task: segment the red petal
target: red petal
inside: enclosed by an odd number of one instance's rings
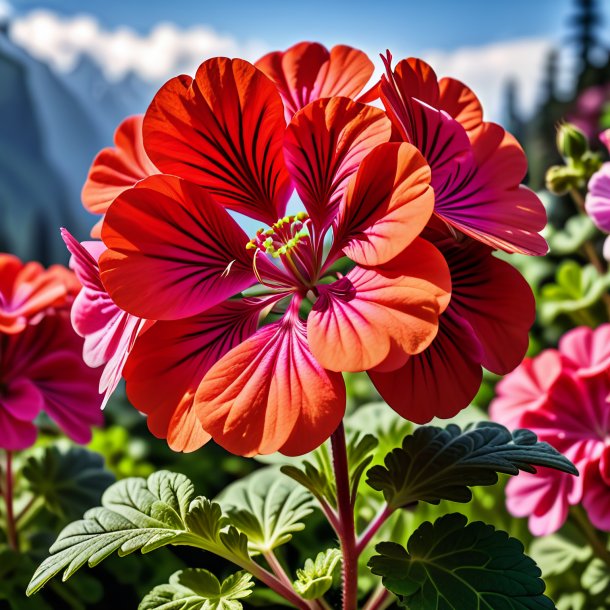
[[[386,143],[378,146],[364,158],[357,173],[351,180],[339,213],[334,249],[341,250],[356,263],[370,266],[382,264],[394,258],[418,236],[430,218],[434,204],[434,194],[430,186],[430,169],[416,148],[407,143]]]
[[[245,248],[248,238],[226,211],[213,200],[204,189],[174,177],[161,175],[150,177],[119,196],[109,210],[104,224],[103,238],[108,250],[99,258],[102,280],[109,294],[119,307],[139,317],[155,320],[177,319],[194,315],[227,299],[254,283],[251,260]]]
[[[125,119],[116,130],[114,137],[115,146],[103,149],[96,157],[91,167],[82,191],[82,200],[86,209],[95,214],[104,214],[111,203],[124,190],[133,186],[140,180],[150,175],[158,173],[157,169],[147,156],[143,146],[142,131],[143,115],[137,115]],[[99,237],[101,233],[101,223],[97,223],[91,233],[92,237]]]
[[[440,108],[448,113],[463,126],[465,130],[469,131],[476,128],[482,123],[483,117],[483,110],[477,97],[471,89],[458,80],[451,78],[442,78],[439,82],[440,95],[439,104]]]
[[[225,354],[255,332],[261,307],[258,302],[228,301],[194,317],[176,321],[157,323],[137,340],[124,369],[128,396],[134,407],[148,415],[148,425],[152,433],[159,438],[167,438],[172,449],[179,451],[191,451],[201,446],[210,439],[194,414],[193,401],[196,390],[207,371]]]
[[[147,112],[144,122],[144,141],[149,156],[164,173],[176,175],[206,187],[221,205],[271,224],[282,216],[292,187],[283,161],[282,150],[285,125],[282,102],[272,82],[261,72],[247,62],[239,59],[214,58],[202,63],[194,80],[186,76],[176,77],[164,85],[156,95]]]
[[[215,441],[233,453],[243,455],[268,454],[279,450],[290,455],[304,454],[316,448],[330,436],[342,419],[345,407],[345,388],[341,374],[327,371],[317,362],[309,350],[305,327],[301,321],[288,317],[279,322],[263,327],[253,336],[231,351],[206,374],[197,392],[195,400],[196,409],[205,429],[211,433]]]
[[[418,239],[390,264],[373,270],[357,267],[346,276],[333,284],[318,287],[320,294],[308,318],[308,331],[311,348],[318,361],[327,369],[338,371],[361,371],[370,369],[383,363],[385,367],[397,368],[405,363],[405,355],[419,353],[431,343],[438,329],[438,315],[448,300],[450,285],[448,269],[440,252],[428,242]],[[393,362],[387,361],[391,355]]]
[[[257,61],[255,65],[274,81],[283,99],[286,111],[286,120],[290,122],[291,116],[309,103],[317,99],[336,96],[355,97],[364,87],[374,72],[374,65],[363,52],[348,46],[340,45],[333,47],[330,52],[319,43],[302,42],[283,52],[272,52]]]
[[[535,319],[535,303],[531,288],[519,272],[509,264],[494,257],[490,249],[476,242],[472,241],[441,248],[451,270],[452,290],[451,309],[458,316],[468,321],[481,344],[484,353],[481,362],[485,368],[497,374],[503,375],[511,371],[522,361],[529,344],[528,333]]]
[[[307,211],[320,230],[326,229],[335,217],[349,179],[357,170],[364,157],[376,146],[389,140],[391,133],[391,124],[382,111],[350,100],[344,96],[316,101],[308,105],[295,115],[286,132],[285,145],[286,163],[295,183],[299,195]]]
[[[419,424],[426,423],[435,417],[450,418],[469,405],[479,388],[482,378],[480,345],[469,324],[448,310],[440,317],[439,331],[431,345],[421,354],[410,357],[405,365],[397,370],[390,372],[368,371],[371,379],[384,400],[403,417]]]

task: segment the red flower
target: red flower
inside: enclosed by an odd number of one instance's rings
[[[125,368],[128,392],[138,407],[152,413],[156,429],[177,439],[192,420],[191,400],[205,431],[232,452],[249,455],[277,451],[298,455],[316,447],[332,433],[344,415],[345,391],[340,370],[394,369],[428,346],[437,332],[438,315],[449,303],[449,278],[446,263],[437,248],[417,237],[432,215],[433,201],[429,169],[417,150],[408,143],[387,143],[391,128],[383,112],[343,97],[315,100],[298,111],[286,129],[284,105],[276,87],[263,73],[243,60],[218,59],[204,62],[193,79],[182,76],[168,82],[157,94],[144,119],[144,145],[155,166],[168,175],[149,177],[118,196],[107,212],[101,235],[108,249],[100,258],[101,278],[113,301],[134,316],[161,321],[138,340]],[[249,240],[225,208],[247,215],[271,225]],[[284,216],[293,181],[307,213]],[[167,390],[151,412],[151,391],[145,387],[152,374]],[[347,255],[357,266],[344,277],[332,272],[333,263]],[[254,300],[238,296],[258,283],[260,298]],[[257,322],[271,312],[277,318],[256,331]],[[329,252],[324,249],[324,238],[332,230],[333,244]]]

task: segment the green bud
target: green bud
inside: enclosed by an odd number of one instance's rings
[[[558,150],[564,159],[579,160],[589,151],[589,145],[585,134],[573,125],[569,123],[563,123],[558,128],[556,141]]]
[[[592,175],[598,171],[601,167],[603,163],[601,156],[597,153],[589,151],[582,156],[581,162],[583,167],[583,171],[585,182],[588,182]]]
[[[546,186],[549,191],[557,195],[564,195],[573,188],[577,188],[582,179],[582,172],[573,167],[565,166],[552,166],[547,170],[546,177]]]

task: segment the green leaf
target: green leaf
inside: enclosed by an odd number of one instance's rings
[[[608,565],[601,559],[596,557],[588,564],[581,578],[582,589],[593,595],[597,595],[606,592],[610,594],[610,570]]]
[[[166,545],[191,545],[230,558],[235,556],[235,551],[243,552],[246,544],[245,538],[233,529],[224,533],[220,530],[226,523],[219,506],[201,497],[193,500],[194,491],[192,483],[184,475],[163,471],[152,474],[148,479],[132,478],[120,481],[111,486],[102,496],[102,505],[86,512],[83,519],[70,524],[60,534],[50,550],[51,555],[36,570],[27,590],[28,595],[35,593],[49,580],[63,570],[63,580],[67,579],[86,563],[93,567],[115,552],[122,556],[140,550],[143,554]]]
[[[257,471],[229,486],[218,498],[226,512],[232,525],[247,535],[250,551],[265,553],[290,541],[294,533],[305,528],[303,521],[313,510],[313,499],[310,493],[283,475],[274,467],[269,467]]]
[[[553,601],[543,595],[545,587],[535,562],[523,553],[523,545],[516,539],[481,522],[468,523],[465,516],[454,513],[439,518],[434,524],[427,522],[421,525],[410,538],[406,549],[400,545],[390,542],[381,543],[375,548],[379,554],[371,558],[369,565],[373,573],[382,577],[384,586],[399,597],[401,603],[411,610],[519,610],[554,609]]]
[[[579,323],[595,323],[595,318],[591,319],[591,314],[587,310],[597,303],[610,286],[610,274],[600,275],[596,269],[591,265],[582,266],[572,260],[568,260],[561,263],[557,271],[555,283],[551,283],[543,286],[540,293],[539,306],[540,319],[543,324],[551,324],[559,314],[568,314]]]
[[[324,552],[318,553],[315,560],[307,559],[302,569],[298,569],[296,573],[297,579],[293,584],[295,591],[303,598],[309,600],[317,599],[323,596],[332,586],[336,578],[341,560],[341,551],[338,549],[329,549]]]
[[[547,225],[548,232],[545,236],[549,244],[551,254],[561,256],[577,252],[585,242],[594,238],[599,233],[591,219],[587,216],[579,214],[568,219],[565,224],[562,230],[554,230],[551,225]]]
[[[34,496],[43,498],[47,509],[64,519],[76,519],[87,509],[98,504],[105,489],[114,482],[114,476],[104,468],[103,457],[84,448],[60,443],[35,450],[34,454],[27,458],[21,472],[28,483],[29,489]]]
[[[592,549],[577,528],[572,523],[566,523],[559,532],[552,535],[536,538],[532,543],[529,550],[531,555],[541,569],[544,577],[561,574],[567,571],[576,563],[581,563],[590,559],[592,555]]]
[[[473,496],[469,486],[496,484],[499,473],[515,475],[520,471],[537,472],[533,466],[544,466],[577,475],[577,470],[570,462],[547,443],[538,442],[535,434],[526,430],[518,430],[511,434],[504,426],[490,422],[482,422],[473,427],[467,427],[463,432],[458,426],[451,424],[445,429],[431,426],[423,426],[404,439],[402,447],[392,451],[385,457],[385,466],[375,466],[368,471],[367,483],[374,489],[383,493],[390,508],[402,507],[421,501],[436,504],[445,499],[457,502],[469,502]]]
[[[560,596],[556,606],[557,610],[594,610],[592,607],[587,607],[588,599],[584,592],[578,592],[567,593]]]
[[[249,596],[254,585],[251,575],[245,572],[238,572],[228,577],[221,583],[213,573],[203,569],[187,569],[173,574],[170,578],[169,584],[156,587],[144,597],[137,610],[242,610],[242,605],[239,600]]]

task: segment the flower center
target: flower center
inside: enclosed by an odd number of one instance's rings
[[[295,215],[282,217],[268,229],[259,228],[255,237],[250,240],[246,246],[247,249],[256,249],[254,261],[255,268],[257,264],[256,258],[259,252],[263,252],[274,262],[277,267],[283,268],[291,285],[306,289],[313,287],[317,279],[318,267],[317,257],[313,247],[310,231],[311,222],[308,215],[304,211]],[[261,275],[261,282],[266,284],[265,277],[270,275],[259,269],[257,273]]]

